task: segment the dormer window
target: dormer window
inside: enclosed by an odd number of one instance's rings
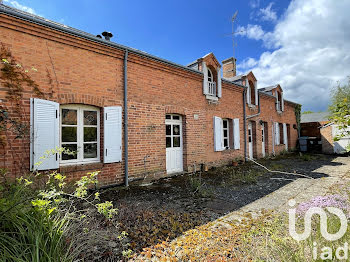
[[[257,83],[256,81],[254,82],[250,80],[246,79],[245,82],[245,83],[247,87],[247,103],[249,107],[254,107],[258,105],[259,101],[258,96]]]
[[[208,69],[208,81],[210,82],[214,82],[213,74],[212,73],[210,69]]]
[[[206,97],[207,100],[211,103],[211,102],[216,103],[221,96],[222,95],[221,84],[221,70],[219,66],[213,61],[209,61],[208,64],[204,61],[202,61],[202,70],[204,78],[203,79],[203,93]]]
[[[212,72],[208,67],[208,93],[211,97],[212,96],[216,97],[217,96],[216,91],[216,82],[214,81],[214,77]]]
[[[279,112],[283,112],[284,110],[284,105],[283,96],[282,92],[281,92],[277,90],[276,91],[276,110]]]

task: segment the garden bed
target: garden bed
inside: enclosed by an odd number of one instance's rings
[[[113,202],[118,209],[118,219],[121,229],[128,233],[131,249],[136,252],[164,241],[173,239],[190,229],[205,224],[254,201],[276,190],[298,178],[294,175],[271,173],[252,163],[252,161],[237,167],[230,166],[210,169],[208,172],[182,175],[157,181],[150,185],[131,184],[129,188],[117,187],[101,190],[101,199]],[[311,172],[321,166],[328,165],[334,157],[321,155],[306,155],[288,154],[272,159],[265,159],[258,161],[272,170],[280,170],[305,174],[317,178],[323,177],[325,174]]]

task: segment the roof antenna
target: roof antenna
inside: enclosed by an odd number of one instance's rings
[[[233,54],[234,59],[235,57],[234,42],[234,33],[235,35],[234,28],[234,23],[238,13],[238,11],[236,11],[232,17],[231,21],[232,25],[232,40]]]

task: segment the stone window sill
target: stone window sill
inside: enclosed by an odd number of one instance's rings
[[[218,97],[209,95],[206,95],[206,99],[212,101],[218,101]]]
[[[248,102],[248,107],[254,109],[256,108],[256,105],[254,104],[249,104]]]
[[[60,172],[68,172],[83,171],[94,170],[98,170],[102,169],[103,165],[103,163],[99,162],[97,162],[95,163],[77,164],[61,165],[59,169]]]

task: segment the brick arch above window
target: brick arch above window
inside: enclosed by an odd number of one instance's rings
[[[185,109],[183,107],[173,106],[166,106],[165,109],[165,113],[170,114],[174,114],[185,115]]]
[[[58,102],[61,104],[82,104],[94,106],[99,107],[109,106],[110,105],[105,103],[106,99],[87,94],[59,94],[58,97]]]

